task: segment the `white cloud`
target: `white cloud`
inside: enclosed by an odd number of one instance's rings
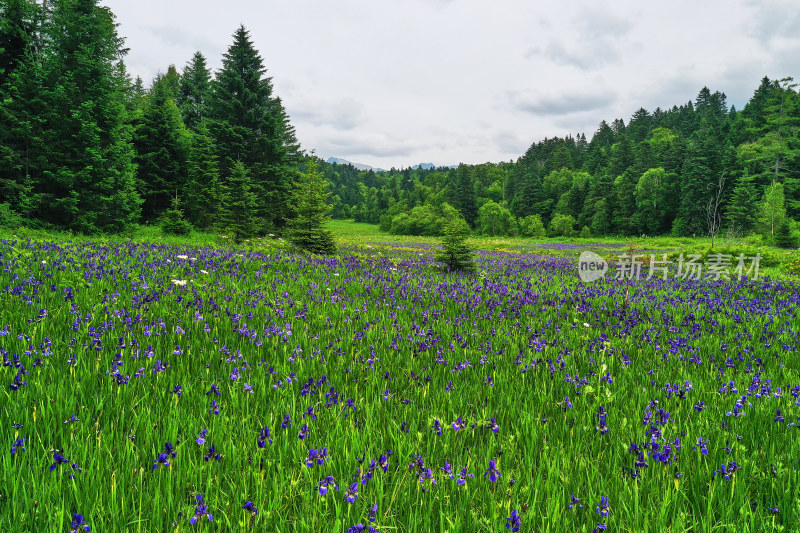
[[[583,131],[590,137],[601,120],[627,119],[639,108],[667,108],[693,100],[702,86],[721,91],[740,109],[764,76],[800,78],[800,13],[793,0],[766,0],[754,3],[743,0],[677,0],[654,3],[625,0],[601,5],[592,0],[536,0],[497,0],[489,4],[482,0],[296,0],[226,0],[223,9],[209,0],[104,0],[118,18],[120,32],[131,50],[126,60],[129,70],[149,84],[155,74],[173,64],[181,68],[197,48],[207,57],[211,70],[217,69],[239,23],[246,25],[296,129],[303,148],[383,168],[406,166],[422,162],[446,164],[508,160],[511,149],[521,152],[534,140]]]

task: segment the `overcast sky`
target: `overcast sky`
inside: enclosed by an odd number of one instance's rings
[[[172,63],[181,71],[196,50],[202,52],[216,72],[238,26],[244,23],[263,58],[277,96],[282,98],[303,148],[325,158],[332,156],[382,168],[403,167],[429,161],[440,165],[516,160],[535,140],[584,132],[590,139],[601,120],[628,119],[640,106],[652,111],[693,100],[703,86],[726,93],[729,104],[741,109],[765,74],[774,80],[788,75],[800,80],[800,6],[796,0],[674,0],[669,2],[528,0],[169,0],[103,0],[117,16],[118,30],[130,51],[125,61],[132,76],[140,75],[147,85]]]

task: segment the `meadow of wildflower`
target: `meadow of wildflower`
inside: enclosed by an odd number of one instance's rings
[[[622,531],[800,531],[800,325],[798,284],[788,280],[641,280],[633,284],[607,279],[584,285],[579,279],[574,258],[505,251],[481,251],[475,276],[443,272],[434,262],[435,243],[353,243],[334,258],[304,257],[277,250],[104,240],[6,238],[0,239],[0,353],[2,357],[0,531],[537,531],[563,532]]]

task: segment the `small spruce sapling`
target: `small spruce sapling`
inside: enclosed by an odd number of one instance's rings
[[[442,242],[443,246],[443,250],[436,255],[435,260],[445,264],[449,270],[466,271],[470,272],[475,270],[475,265],[473,259],[474,252],[466,242],[470,234],[469,226],[463,218],[457,218],[448,223],[445,229],[445,234]]]

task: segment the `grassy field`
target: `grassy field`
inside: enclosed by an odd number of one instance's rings
[[[478,270],[474,277],[442,272],[432,260],[438,239],[388,236],[367,225],[333,222],[342,253],[333,259],[292,255],[279,239],[255,240],[237,247],[216,234],[164,240],[154,228],[142,228],[127,237],[94,239],[20,231],[0,234],[0,353],[3,357],[0,441],[7,449],[0,456],[0,531],[71,531],[82,520],[95,531],[406,531],[537,531],[565,532],[618,531],[800,531],[800,340],[799,295],[791,266],[797,252],[780,252],[743,241],[719,242],[714,249],[764,253],[766,278],[748,281],[655,279],[627,282],[609,278],[585,285],[578,279],[575,258],[585,248],[612,258],[632,246],[646,254],[707,252],[710,242],[672,239],[562,241],[476,238]]]

